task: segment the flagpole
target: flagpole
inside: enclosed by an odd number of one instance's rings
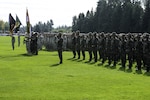
[[[26,44],[26,48],[29,55],[31,55],[30,44],[31,40],[31,36],[29,35],[31,35],[30,28],[31,27],[29,18],[28,9],[26,7],[26,22],[27,28],[26,26],[27,32],[27,38],[26,36],[27,39]]]

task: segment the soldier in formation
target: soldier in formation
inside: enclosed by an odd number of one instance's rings
[[[81,40],[80,37],[79,32],[75,33],[73,33],[72,38],[72,48],[74,56],[75,59],[76,53],[76,51],[78,55],[78,59],[80,59],[80,49],[81,49],[83,57],[84,60],[85,58],[85,50],[87,50],[89,54],[89,62],[92,61],[93,58],[95,63],[96,62],[97,62],[98,57],[97,53],[99,53],[99,58],[103,65],[107,60],[109,65],[113,64],[113,66],[116,66],[119,61],[121,62],[121,66],[125,69],[128,61],[128,68],[131,70],[134,62],[135,63],[136,63],[137,70],[141,72],[142,66],[145,67],[147,72],[149,72],[150,70],[150,36],[148,33],[144,34],[135,34],[127,33],[129,34],[122,33],[118,34],[114,32],[105,34],[103,32],[98,34],[98,33],[93,32],[95,33],[89,32],[85,39],[85,35],[81,36]]]
[[[78,30],[76,33],[76,49],[78,57],[79,60],[80,58],[80,34],[79,36],[80,32]]]
[[[73,58],[77,57],[76,56],[76,36],[74,31],[71,37],[72,39],[72,44],[71,42],[72,46]]]
[[[85,56],[86,44],[86,39],[85,35],[82,35],[81,38],[81,43],[80,47],[82,52],[83,60],[85,60]]]

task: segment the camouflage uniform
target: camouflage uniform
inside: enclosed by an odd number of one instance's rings
[[[77,31],[76,36],[77,36],[76,39],[76,50],[78,55],[78,59],[80,59],[80,40],[79,31]]]
[[[121,63],[123,68],[125,68],[126,60],[126,44],[125,35],[123,35],[120,43],[121,43],[120,46],[120,50],[121,54],[120,52],[121,56]]]
[[[63,38],[61,37],[61,33],[59,33],[58,37],[57,48],[60,61],[60,64],[62,64],[62,60],[63,60],[62,56],[63,46]]]
[[[137,40],[135,48],[136,52],[136,56],[137,68],[139,70],[141,70],[142,60],[143,56],[142,58],[143,54],[143,45],[141,40],[140,39],[140,35],[139,37],[138,35]]]
[[[100,55],[102,59],[102,63],[104,63],[106,59],[105,54],[106,50],[105,52],[105,48],[106,44],[105,46],[106,40],[104,34],[102,34],[101,37],[102,38],[99,45],[100,45]]]
[[[132,67],[133,61],[133,56],[134,44],[130,34],[128,34],[127,48],[127,54],[129,62],[129,69],[133,68]]]
[[[96,36],[97,34],[95,32],[92,40],[92,50],[94,57],[94,61],[97,62],[97,51],[98,39]]]
[[[108,60],[108,63],[110,66],[111,62],[111,38],[110,34],[108,34],[106,40],[106,56]]]
[[[91,33],[89,33],[88,42],[88,47],[89,57],[89,61],[93,60],[92,59],[92,37]]]
[[[72,46],[73,58],[77,57],[76,56],[76,40],[75,33],[73,33],[72,36]]]
[[[144,47],[143,51],[144,49],[143,53],[144,51],[144,60],[146,68],[146,71],[149,72],[150,70],[150,44],[149,35],[147,35],[146,38],[147,39],[143,42],[145,43]]]
[[[116,66],[117,62],[118,58],[117,60],[119,49],[119,41],[116,36],[116,33],[113,33],[112,36],[111,46],[112,54],[112,61],[114,62],[113,66]]]
[[[86,44],[86,40],[84,35],[82,35],[81,45],[81,49],[83,58],[83,60],[85,60],[85,56]]]

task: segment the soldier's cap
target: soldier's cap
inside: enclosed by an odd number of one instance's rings
[[[97,34],[97,32],[94,32],[93,35],[96,36]]]
[[[37,32],[33,33],[36,35],[37,35]]]
[[[145,37],[148,38],[149,38],[150,35],[148,34],[146,34]]]
[[[103,36],[104,38],[104,32],[103,32],[100,34],[102,38]]]
[[[81,32],[78,30],[75,32],[79,34]]]
[[[136,37],[139,38],[142,36],[138,34]]]
[[[92,32],[89,32],[88,35],[91,36],[92,34]]]
[[[58,33],[58,36],[62,36],[62,33]]]
[[[72,35],[75,35],[75,32],[73,32]]]
[[[129,36],[127,37],[131,37],[131,33],[126,34]]]
[[[112,32],[112,36],[116,36],[116,32]]]

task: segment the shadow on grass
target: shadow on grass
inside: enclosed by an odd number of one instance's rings
[[[83,63],[90,63],[90,61],[86,61]]]
[[[146,76],[150,76],[150,72],[145,72],[144,75]]]
[[[119,70],[120,71],[124,71],[125,73],[125,68],[124,67],[120,67]]]
[[[102,64],[104,63],[100,63],[96,65],[101,66],[104,65]]]
[[[69,58],[66,60],[73,60],[75,58]]]
[[[49,66],[51,67],[56,67],[60,65],[61,64],[56,63],[58,64],[53,64]]]
[[[91,65],[96,63],[98,62],[89,62],[91,63],[87,63]]]
[[[142,71],[140,70],[136,70],[137,75],[138,74],[142,74]]]
[[[24,53],[26,54],[20,54],[17,56],[25,56],[30,57],[34,55],[30,54]]]
[[[116,66],[110,66],[110,69],[116,69]]]
[[[127,69],[126,71],[127,73],[131,73],[132,71],[132,69]]]
[[[75,77],[72,75],[65,75],[68,77]]]
[[[82,62],[84,60],[77,60],[77,62]]]
[[[35,55],[27,54],[26,53],[24,54],[15,55],[9,56],[11,55],[7,56],[0,56],[0,59],[5,59],[9,58],[20,57],[25,56],[23,57],[27,56],[25,57],[31,57]]]
[[[72,59],[72,61],[77,61],[79,59]]]

